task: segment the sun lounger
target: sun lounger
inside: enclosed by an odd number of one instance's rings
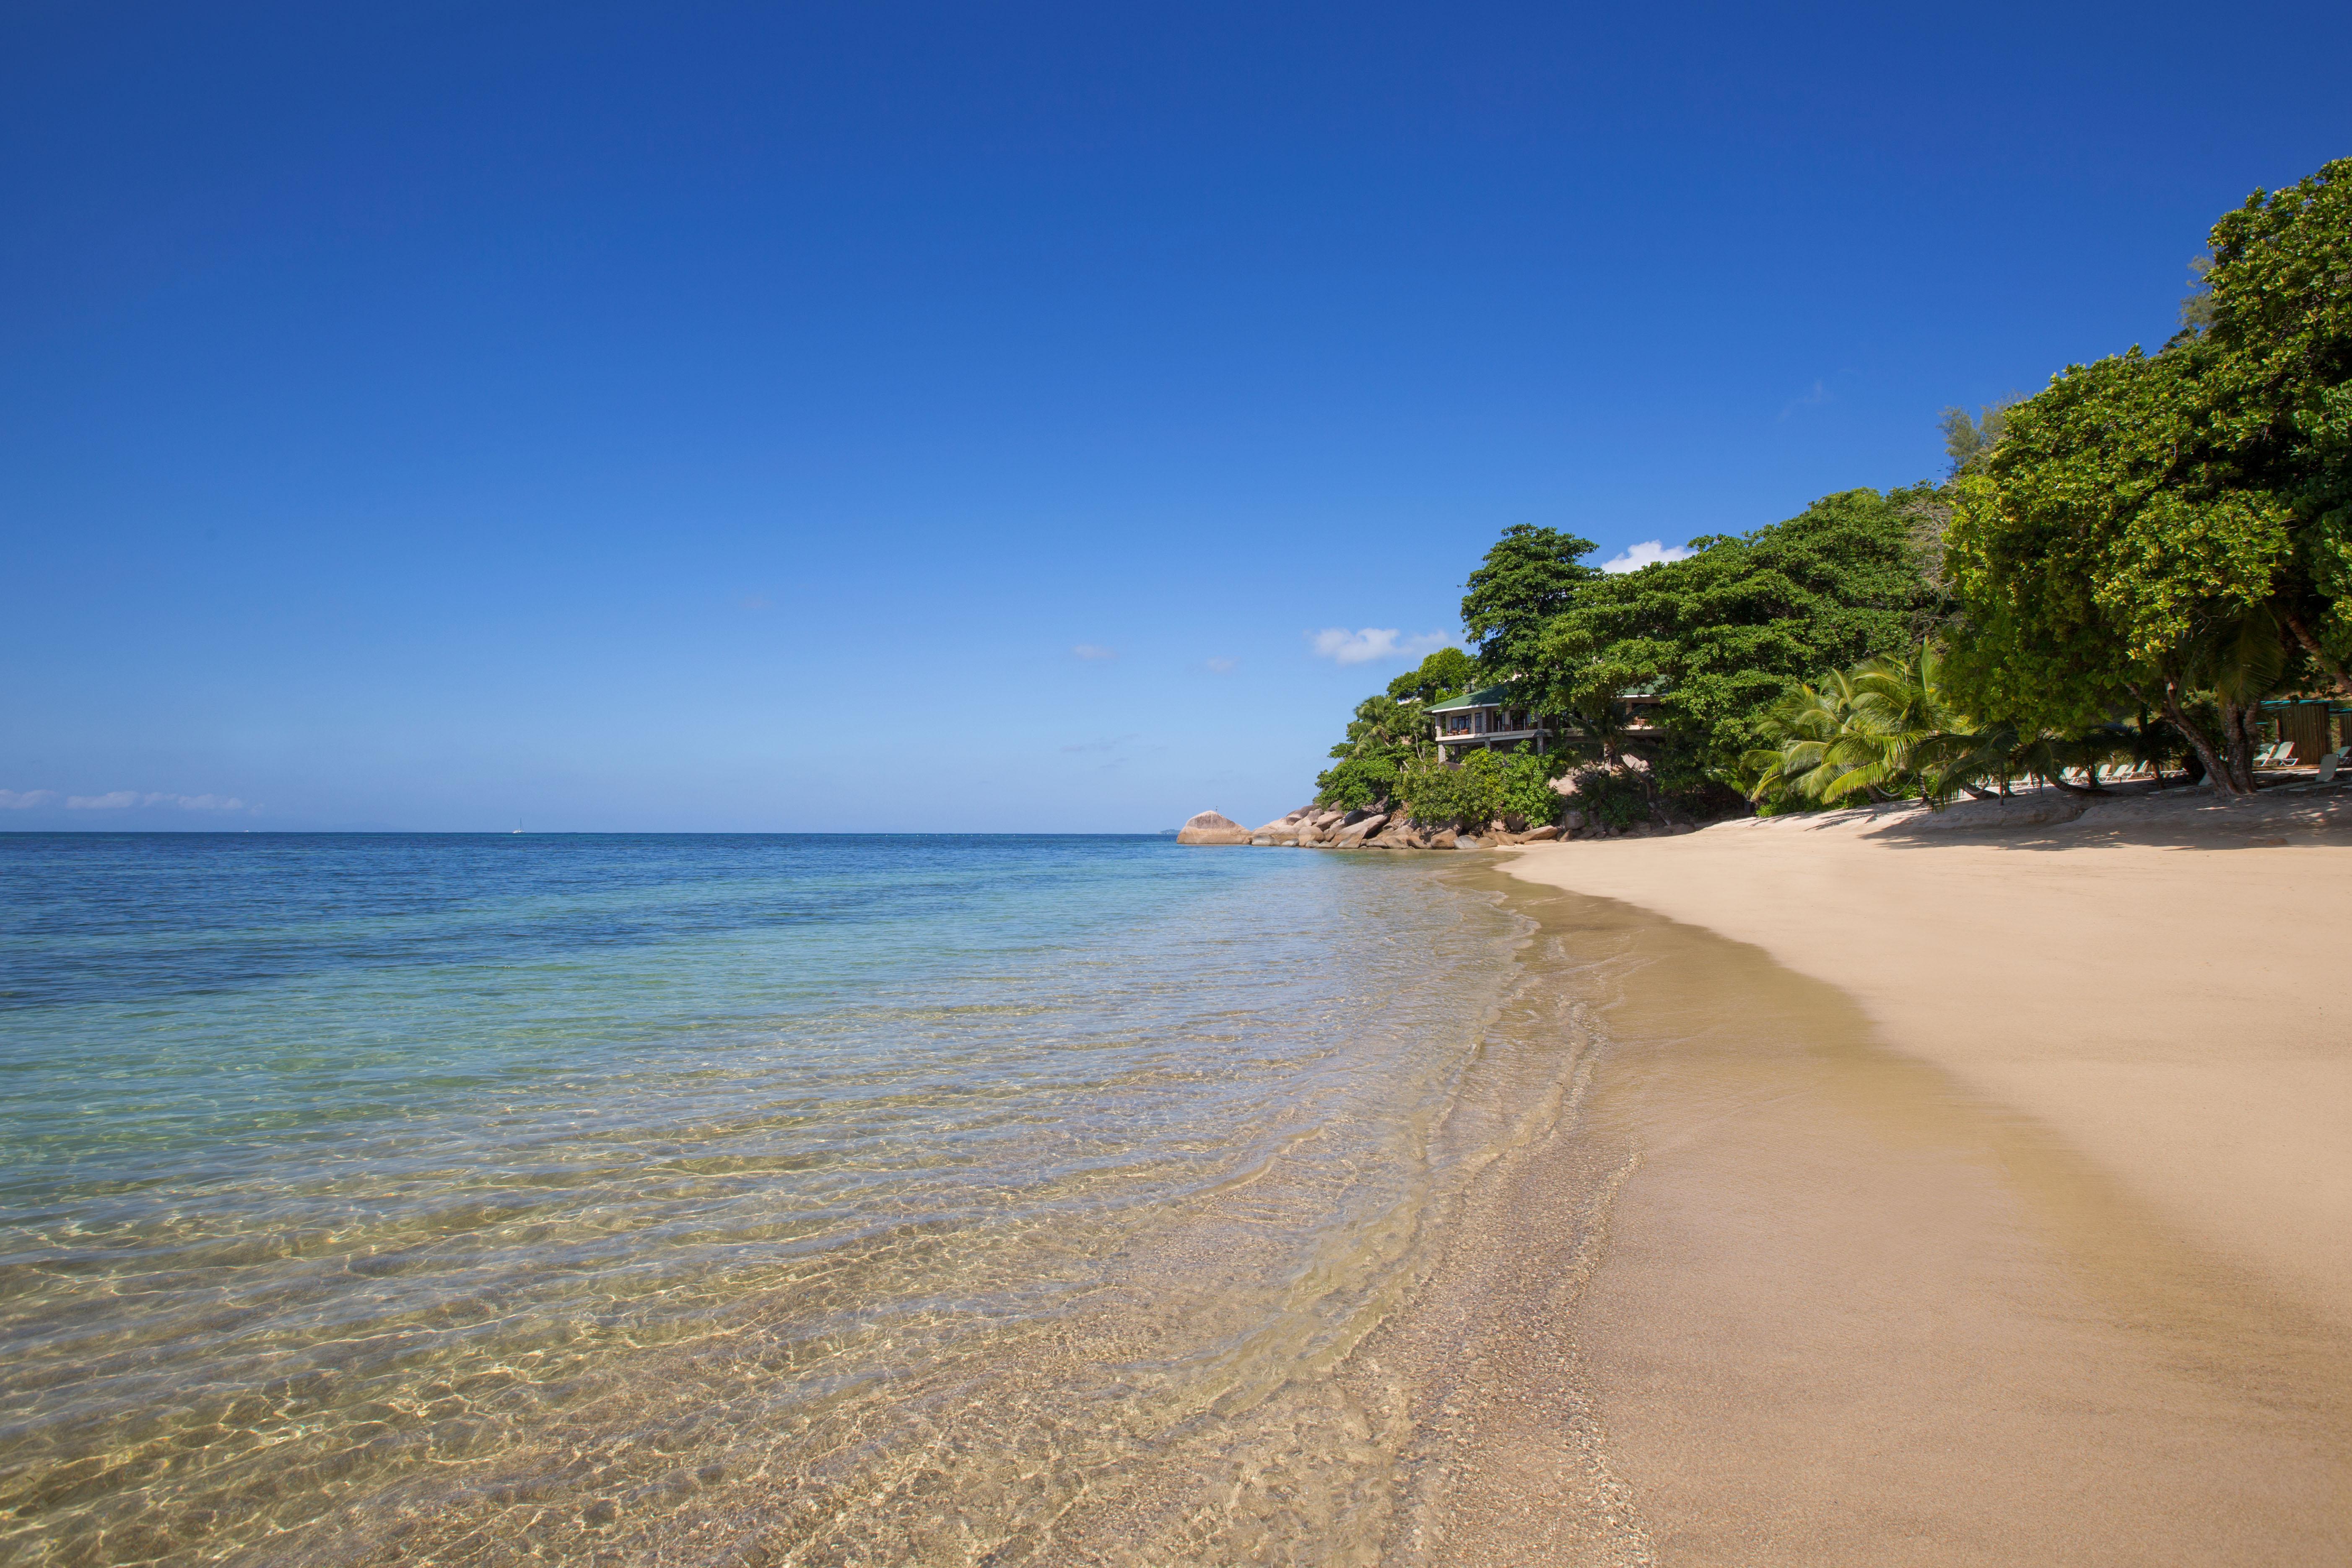
[[[2319,763],[2316,782],[2323,784],[2332,783],[2338,772],[2347,760],[2347,753],[2352,753],[2352,747],[2347,747],[2325,754]]]

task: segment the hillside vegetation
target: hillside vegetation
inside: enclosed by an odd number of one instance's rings
[[[2096,790],[2103,767],[2178,768],[2232,798],[2252,794],[2261,703],[2288,696],[2352,695],[2352,159],[2339,160],[2287,190],[2257,193],[2216,224],[2179,331],[2152,354],[2139,347],[2060,373],[2036,395],[1943,418],[1950,468],[1939,482],[1841,491],[1754,531],[1691,539],[1688,556],[1609,576],[1588,563],[1595,545],[1570,532],[1520,523],[1507,530],[1467,579],[1461,614],[1472,650],[1444,649],[1359,706],[1318,784],[1318,805],[1476,828],[1499,816],[1549,823],[1573,800],[1612,821],[2004,792],[2021,779]],[[1429,705],[1482,686],[1557,720],[1558,741],[1543,752],[1472,752],[1459,768],[1438,763]]]

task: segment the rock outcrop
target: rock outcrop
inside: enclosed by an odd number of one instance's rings
[[[1297,846],[1341,849],[1472,849],[1507,847],[1552,841],[1675,835],[1697,831],[1699,824],[1661,818],[1612,826],[1595,813],[1574,805],[1563,810],[1559,824],[1530,826],[1523,816],[1505,816],[1482,827],[1460,830],[1416,823],[1399,814],[1360,809],[1343,812],[1309,805],[1250,830],[1219,813],[1204,812],[1186,822],[1178,842],[1190,845]],[[2063,819],[2063,805],[2046,817],[2018,812],[1993,823],[1957,807],[1942,816],[1958,818],[1948,826],[2016,826]]]
[[[1206,846],[1245,845],[1251,842],[1252,833],[1238,823],[1215,811],[1206,811],[1192,816],[1178,832],[1177,840],[1180,845]]]
[[[1249,840],[1255,845],[1293,846],[1300,842],[1299,834],[1302,824],[1314,814],[1310,806],[1297,809],[1254,830]]]

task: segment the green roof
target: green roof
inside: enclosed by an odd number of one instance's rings
[[[1460,710],[1477,708],[1502,706],[1510,694],[1507,686],[1496,686],[1469,693],[1432,705],[1428,710],[1433,713]]]

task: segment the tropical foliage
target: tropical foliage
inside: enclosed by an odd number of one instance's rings
[[[1690,556],[1590,584],[1544,629],[1540,663],[1553,710],[1584,716],[1598,728],[1628,693],[1654,691],[1660,700],[1651,722],[1669,769],[1721,777],[1736,771],[1741,755],[1763,741],[1762,713],[1803,679],[1878,652],[1911,645],[1939,605],[1915,544],[1914,508],[1933,493],[1924,489],[1883,494],[1864,489],[1822,498],[1796,517],[1748,533],[1695,539]]]
[[[2204,291],[2184,331],[2153,356],[2137,350],[2066,370],[2044,392],[2008,410],[2000,442],[1956,479],[1943,558],[1962,612],[1951,628],[1955,673],[1978,706],[2033,728],[2074,732],[2130,707],[2155,708],[2197,752],[2205,772],[2227,793],[2251,793],[2257,706],[2267,696],[2327,684],[2352,695],[2343,669],[2352,643],[2352,159],[2283,192],[2257,195],[2214,226]],[[2192,710],[2210,699],[2217,723]]]
[[[1398,780],[1397,799],[1415,822],[1477,830],[1499,819],[1534,826],[1557,822],[1563,802],[1549,784],[1556,771],[1553,758],[1540,752],[1475,751],[1453,767],[1424,758],[1404,772]]]
[[[1979,721],[1959,708],[1945,679],[1944,656],[1931,644],[1913,658],[1879,656],[1798,688],[1767,710],[1760,722],[1768,742],[1744,757],[1748,796],[1767,811],[1916,797],[1939,805],[1960,794],[2006,793],[2020,779],[2081,793],[2098,789],[2105,769],[2161,771],[2183,752],[2178,736],[2161,723],[2101,723],[2073,730],[2021,730],[2013,721]]]
[[[1545,627],[1552,618],[1572,607],[1586,586],[1602,575],[1580,560],[1597,548],[1591,541],[1549,529],[1520,524],[1507,529],[1468,580],[1460,613],[1465,630],[1476,647],[1476,669],[1488,679],[1508,679],[1536,668]]]
[[[1419,667],[1391,681],[1386,696],[1398,702],[1412,700],[1430,705],[1462,694],[1471,689],[1477,680],[1477,668],[1472,658],[1459,647],[1444,647],[1431,653]]]
[[[1475,656],[1448,648],[1360,706],[1320,784],[1327,805],[1399,803],[1421,818],[1482,822],[1503,810],[1507,780],[1517,811],[1574,769],[1579,802],[1750,802],[1766,810],[2006,791],[2021,779],[2085,790],[2110,766],[2186,767],[2231,795],[2252,792],[2262,703],[2281,697],[2352,689],[2352,159],[2282,191],[2257,193],[2215,225],[2181,331],[2153,354],[2137,349],[2062,372],[2042,392],[1942,416],[1950,472],[1940,484],[1832,493],[1782,523],[1693,540],[1685,557],[1609,576],[1585,562],[1594,546],[1573,533],[1523,524],[1507,529],[1468,578],[1461,614]],[[1475,683],[1509,683],[1517,700],[1557,720],[1558,752],[1524,759],[1475,752],[1457,769],[1439,764],[1426,709]]]
[[[1392,680],[1386,693],[1368,698],[1356,708],[1342,742],[1329,752],[1334,764],[1317,778],[1317,803],[1327,808],[1365,810],[1391,798],[1403,771],[1433,750],[1433,728],[1427,707],[1467,689],[1475,672],[1470,657],[1458,647],[1444,647],[1431,654],[1418,668]]]

